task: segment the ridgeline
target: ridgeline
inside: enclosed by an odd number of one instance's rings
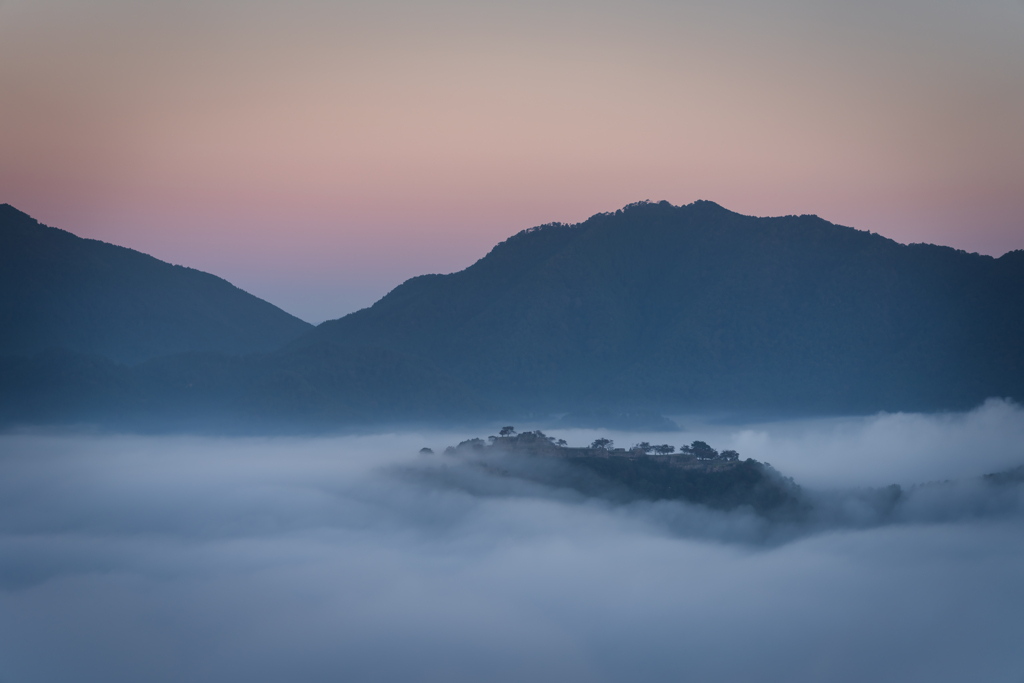
[[[572,225],[552,224],[522,231],[461,272],[410,278],[371,307],[313,328],[218,278],[44,226],[8,206],[0,206],[0,424],[85,422],[152,429],[316,430],[415,421],[473,421],[501,415],[548,416],[567,412],[566,424],[588,424],[619,415],[623,426],[673,428],[660,414],[716,411],[809,414],[969,408],[992,396],[1024,399],[1024,250],[994,258],[933,245],[903,245],[871,233],[834,225],[814,216],[750,218],[703,200],[686,206],[643,202]]]

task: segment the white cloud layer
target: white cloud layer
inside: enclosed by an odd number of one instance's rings
[[[745,531],[763,524],[749,514],[712,512],[672,503],[613,505],[542,487],[491,481],[491,495],[476,495],[464,486],[439,486],[437,478],[397,476],[395,472],[436,471],[437,460],[415,455],[419,447],[455,444],[463,434],[406,434],[321,439],[233,439],[28,435],[0,435],[0,681],[566,681],[1020,681],[1024,675],[1024,587],[1024,518],[1019,487],[1006,488],[994,498],[979,484],[913,489],[892,524],[856,528],[824,522],[788,533],[788,542],[754,543]],[[1022,411],[1011,404],[991,403],[966,415],[895,415],[861,419],[699,429],[673,437],[676,442],[700,438],[770,462],[824,500],[847,501],[834,490],[863,484],[935,480],[1020,464]]]
[[[743,456],[770,463],[802,484],[820,487],[907,485],[926,481],[978,476],[1024,463],[1024,410],[1016,403],[992,398],[976,409],[965,413],[926,414],[914,413],[885,413],[869,416],[792,420],[739,425],[709,419],[704,416],[679,416],[674,419],[685,429],[680,433],[614,433],[601,430],[545,430],[580,446],[600,436],[611,436],[618,445],[628,445],[642,440],[679,445],[701,439],[720,449],[733,448]]]

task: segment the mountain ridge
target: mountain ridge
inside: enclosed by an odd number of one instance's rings
[[[249,422],[264,430],[291,424],[315,429],[410,420],[490,419],[505,416],[603,413],[765,412],[812,414],[968,408],[992,397],[1024,398],[1024,249],[997,258],[934,245],[902,244],[873,233],[835,225],[814,215],[750,218],[703,200],[686,206],[641,202],[570,225],[554,223],[517,232],[461,272],[411,277],[368,308],[308,329],[274,349],[244,353],[197,351],[164,355],[125,369],[84,353],[0,362],[0,419],[7,422],[116,419],[122,426],[140,418],[179,424]]]
[[[0,215],[0,355],[30,355],[54,346],[98,355],[129,364],[164,355],[195,350],[240,353],[274,350],[313,327],[214,275],[193,268],[170,264],[138,251],[96,240],[81,238],[65,230],[44,225],[8,204],[1,204]]]
[[[551,224],[515,234],[462,272],[409,279],[368,309],[324,323],[292,344],[297,347],[330,338],[336,343],[379,344],[428,359],[477,388],[489,384],[530,395],[559,393],[559,385],[584,384],[590,393],[607,388],[634,401],[655,386],[655,400],[686,404],[685,397],[666,386],[664,368],[651,370],[650,359],[669,364],[672,356],[700,357],[716,366],[713,372],[690,366],[674,373],[700,401],[736,402],[738,391],[727,392],[728,384],[761,377],[768,387],[780,377],[763,371],[773,363],[805,367],[805,383],[829,380],[830,365],[857,360],[843,378],[855,400],[827,397],[835,409],[862,409],[872,403],[897,408],[902,404],[927,404],[918,391],[884,380],[873,396],[855,376],[872,366],[875,381],[912,367],[920,381],[937,366],[983,347],[1013,361],[1014,392],[1020,391],[1020,354],[1005,343],[1022,328],[991,310],[1001,300],[1019,314],[1024,303],[1020,294],[1001,292],[991,281],[1007,275],[1013,288],[1024,282],[1014,251],[998,259],[933,245],[903,245],[877,234],[834,225],[813,215],[761,218],[743,216],[706,201],[678,207],[663,203],[639,203],[571,225]],[[760,400],[799,402],[798,392],[761,392]],[[957,326],[973,324],[982,336],[994,321],[1003,329],[983,339]],[[623,377],[645,375],[639,390]],[[969,402],[983,400],[984,387],[978,386]],[[971,381],[946,372],[945,380]],[[946,346],[926,342],[930,334]]]

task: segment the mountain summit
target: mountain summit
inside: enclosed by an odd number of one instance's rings
[[[241,353],[273,350],[311,329],[310,325],[215,276],[194,269],[172,265],[136,251],[95,240],[83,239],[68,232],[39,224],[35,219],[5,203],[0,206],[0,355],[30,355],[48,348],[62,348],[81,353],[95,354],[118,362],[133,363],[159,356],[188,351],[211,351]]]
[[[450,275],[428,275],[410,279],[369,308],[323,324],[294,343],[295,348],[320,344],[373,346],[421,358],[495,400],[524,407],[564,410],[612,403],[680,408],[779,408],[827,410],[931,409],[972,405],[992,395],[1024,397],[1024,251],[1011,252],[998,259],[932,245],[903,245],[878,235],[832,224],[815,216],[760,218],[740,215],[706,200],[684,206],[643,202],[572,225],[552,224],[526,230],[503,242],[470,268]]]

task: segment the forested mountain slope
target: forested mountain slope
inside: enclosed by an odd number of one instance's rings
[[[65,231],[43,225],[5,203],[0,206],[0,355],[30,355],[48,348],[60,348],[101,356],[118,362],[134,363],[158,356],[189,351],[212,351],[235,354],[274,350],[312,328],[307,323],[213,275],[185,267],[172,265],[136,251],[94,240],[83,239]]]
[[[421,358],[487,395],[518,405],[559,409],[613,403],[688,408],[779,408],[836,410],[923,409],[968,406],[991,396],[1024,397],[1024,251],[1011,252],[997,259],[933,245],[903,245],[875,234],[835,225],[813,216],[758,218],[740,215],[705,200],[687,206],[641,203],[573,225],[550,224],[516,234],[466,270],[449,275],[427,275],[408,280],[371,307],[325,324],[293,343],[294,350],[323,344],[379,347]]]
[[[817,413],[952,409],[974,406],[990,396],[1024,398],[1024,250],[993,258],[931,245],[902,245],[878,235],[834,225],[813,216],[757,218],[732,213],[709,201],[682,206],[642,203],[574,225],[549,225],[520,232],[460,273],[414,277],[369,308],[313,328],[209,275],[41,226],[4,208],[4,244],[21,242],[22,260],[5,258],[2,320],[4,357],[0,357],[0,424],[95,422],[125,428],[299,430],[390,422],[498,419],[517,415],[586,414],[724,410]],[[26,354],[43,345],[71,349]],[[132,367],[112,363],[145,360]]]

